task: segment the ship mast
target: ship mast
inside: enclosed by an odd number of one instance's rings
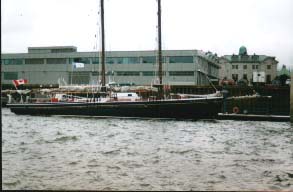
[[[161,31],[161,0],[157,0],[158,2],[158,68],[159,66],[158,70],[159,84],[159,96],[161,99],[163,95],[162,82],[162,54]]]
[[[100,0],[100,5],[101,21],[101,43],[102,47],[101,54],[101,76],[102,74],[101,81],[102,84],[101,91],[104,92],[106,91],[105,83],[106,85],[105,70],[105,38],[104,21],[104,0]]]

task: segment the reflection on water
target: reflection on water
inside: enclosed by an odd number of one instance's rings
[[[31,189],[76,190],[80,189],[97,190],[293,190],[293,129],[289,123],[269,122],[217,121],[185,121],[165,120],[106,118],[92,118],[20,116],[14,115],[7,109],[2,109],[2,189]]]

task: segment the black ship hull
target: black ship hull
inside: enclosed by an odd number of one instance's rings
[[[23,104],[9,104],[7,105],[13,113],[17,114],[26,115],[66,115],[89,116],[106,116],[129,117],[139,117],[162,118],[192,119],[208,118],[212,118],[216,116],[221,110],[222,98],[211,98],[207,99],[199,99],[177,100],[146,101],[144,102],[118,102],[96,103],[45,103]]]

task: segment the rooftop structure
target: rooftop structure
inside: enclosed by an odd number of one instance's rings
[[[43,53],[62,53],[77,52],[77,48],[74,46],[54,46],[50,47],[28,47],[28,53],[34,53],[38,54]]]

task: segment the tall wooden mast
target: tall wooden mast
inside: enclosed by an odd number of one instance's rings
[[[101,73],[102,77],[101,81],[102,85],[102,91],[105,91],[106,78],[105,77],[105,38],[104,21],[104,0],[100,0],[100,5],[101,11],[100,9],[101,19],[101,39],[102,37],[101,42],[102,47],[101,54]]]
[[[159,69],[158,67],[159,84],[160,84],[159,87],[159,94],[161,97],[163,93],[162,84],[162,51],[161,30],[161,0],[157,0],[158,2],[158,61]]]

